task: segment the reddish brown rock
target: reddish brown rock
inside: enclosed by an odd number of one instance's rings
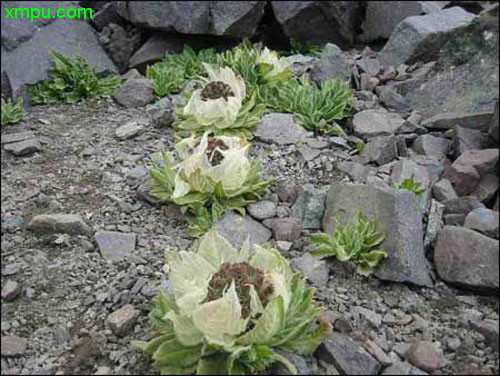
[[[414,366],[427,372],[433,372],[441,368],[442,364],[440,351],[436,347],[432,342],[424,341],[416,341],[412,343],[408,352],[408,361]]]

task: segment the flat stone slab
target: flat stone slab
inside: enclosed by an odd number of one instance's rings
[[[405,190],[397,190],[366,185],[337,183],[331,186],[326,196],[326,209],[323,221],[324,232],[331,233],[334,229],[334,221],[335,215],[339,214],[342,221],[353,218],[356,212],[360,212],[366,219],[374,218],[379,229],[385,233],[385,240],[378,248],[388,252],[388,257],[374,270],[374,275],[381,279],[399,282],[407,282],[422,286],[432,287],[432,281],[430,277],[426,258],[424,253],[423,238],[423,227],[418,203],[413,193]]]
[[[37,152],[41,150],[41,145],[39,141],[35,139],[29,139],[21,141],[5,144],[4,149],[12,153],[17,156],[25,156]]]
[[[144,130],[144,126],[134,121],[133,121],[117,128],[115,133],[117,137],[121,140],[123,140],[131,138],[137,135],[143,131]]]
[[[327,285],[329,276],[329,269],[324,260],[320,260],[316,258],[308,253],[298,258],[293,259],[291,262],[292,267],[300,271],[311,283],[317,287],[323,287]]]
[[[25,132],[21,132],[2,134],[1,139],[1,144],[8,144],[10,143],[22,141],[35,138],[35,136],[33,132],[29,131],[23,131]]]
[[[354,131],[358,136],[366,138],[381,136],[389,136],[395,134],[398,129],[405,121],[400,115],[379,109],[373,109],[371,110],[366,110],[356,113],[353,119],[353,125]]]
[[[33,231],[41,233],[64,233],[72,235],[89,235],[92,231],[90,227],[82,220],[80,216],[71,214],[43,214],[34,217],[28,225],[28,228]]]
[[[107,260],[115,262],[124,260],[130,256],[135,249],[136,241],[136,234],[130,233],[125,233],[110,231],[102,231],[95,234],[95,239],[103,258]]]
[[[271,237],[271,231],[258,222],[247,216],[242,216],[233,211],[231,211],[226,213],[223,217],[217,224],[217,230],[221,236],[225,237],[232,245],[239,250],[248,237],[251,246],[254,245],[259,245],[268,241]]]
[[[28,343],[26,339],[20,337],[14,336],[1,336],[1,357],[12,357],[19,356],[23,355],[26,351]]]
[[[255,135],[257,139],[269,143],[275,143],[280,145],[295,144],[310,136],[312,132],[307,132],[295,119],[294,115],[281,113],[272,113],[262,117],[261,122],[258,124]]]

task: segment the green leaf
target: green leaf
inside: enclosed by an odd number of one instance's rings
[[[366,246],[370,247],[370,248],[378,245],[382,243],[385,237],[386,236],[382,233],[375,233],[375,234],[368,236],[365,238],[364,243]]]
[[[153,355],[153,358],[155,362],[155,366],[160,369],[167,366],[180,367],[188,367],[198,362],[201,356],[201,345],[190,347],[186,347],[181,344],[174,338],[162,343]]]
[[[310,240],[312,244],[316,244],[318,245],[325,244],[329,244],[331,240],[331,238],[329,234],[321,233],[317,233],[319,234],[313,234],[309,236],[309,240]]]
[[[196,372],[199,375],[220,375],[229,374],[229,371],[227,367],[228,353],[218,353],[213,355],[207,356],[202,356],[198,364]]]

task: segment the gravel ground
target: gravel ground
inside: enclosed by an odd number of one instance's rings
[[[121,141],[115,135],[116,128],[132,120],[147,119],[144,109],[128,109],[103,101],[79,105],[40,106],[30,109],[21,124],[4,127],[1,134],[32,129],[42,144],[42,151],[28,157],[16,157],[2,150],[1,160],[2,214],[2,286],[10,279],[21,287],[19,295],[11,301],[2,300],[1,325],[2,336],[18,336],[28,340],[27,348],[17,357],[1,357],[2,374],[154,374],[150,360],[131,347],[130,340],[147,339],[149,302],[162,282],[161,268],[165,249],[187,249],[192,241],[187,232],[187,224],[178,209],[169,206],[155,207],[140,199],[137,192],[141,174],[147,172],[151,154],[174,144],[171,129],[149,127],[136,138]],[[469,316],[498,320],[498,298],[478,296],[438,283],[433,290],[386,282],[357,275],[350,266],[332,262],[328,284],[318,289],[317,297],[342,317],[345,328],[352,337],[371,338],[392,358],[414,339],[434,341],[443,350],[444,366],[434,374],[478,372],[484,374],[499,374],[498,353],[488,346],[484,337],[463,324]],[[296,152],[295,146],[268,145],[257,142],[252,147],[252,154],[260,157],[266,175],[286,184],[305,184],[326,185],[335,180],[345,179],[335,168],[335,162],[349,156],[329,147],[311,162],[304,162]],[[111,263],[102,257],[91,237],[54,234],[38,235],[24,228],[32,217],[44,213],[78,214],[95,232],[103,230],[137,234],[137,245],[129,260]],[[111,313],[130,302],[140,313],[136,325],[123,337],[116,337],[104,322]],[[326,364],[311,358],[313,372],[334,372]],[[298,241],[286,255],[293,259],[301,254],[303,241]],[[360,305],[368,310],[369,320],[357,317]]]

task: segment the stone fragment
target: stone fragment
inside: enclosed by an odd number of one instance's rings
[[[373,311],[360,306],[356,306],[351,309],[351,311],[354,315],[358,315],[363,318],[370,323],[373,327],[378,328],[379,328],[382,322],[382,316]]]
[[[2,299],[6,301],[10,301],[15,299],[19,294],[21,292],[21,288],[19,284],[15,281],[11,280],[7,280],[3,285],[2,287],[1,294]]]
[[[216,225],[217,231],[229,241],[232,245],[238,249],[240,249],[244,242],[248,239],[250,243],[250,246],[263,244],[271,238],[271,231],[258,222],[247,216],[242,216],[232,211],[228,211]]]
[[[293,205],[296,201],[301,192],[301,188],[297,186],[292,186],[284,184],[280,184],[276,189],[276,193],[281,201]]]
[[[290,114],[276,113],[272,113],[262,117],[261,121],[257,127],[255,135],[258,140],[270,143],[275,143],[280,145],[295,144],[308,137],[310,132],[308,132],[296,122],[294,115]]]
[[[17,156],[25,156],[41,151],[41,145],[39,141],[35,139],[30,139],[22,141],[5,144],[4,149],[8,151]]]
[[[411,114],[411,108],[403,96],[394,90],[389,87],[385,86],[379,86],[374,89],[380,100],[385,106],[389,110],[397,113],[403,116]]]
[[[364,343],[365,348],[375,359],[379,361],[382,366],[388,366],[392,364],[393,362],[391,358],[387,355],[381,347],[371,340],[370,339],[366,339]]]
[[[361,154],[367,163],[374,162],[379,166],[383,165],[392,161],[397,157],[398,153],[395,136],[382,136],[372,138],[366,143]]]
[[[414,142],[412,148],[414,151],[420,154],[435,157],[439,159],[445,158],[449,150],[451,145],[451,141],[445,138],[441,137],[434,136],[429,134],[425,134],[418,137]]]
[[[489,143],[488,138],[484,133],[479,130],[466,128],[459,126],[455,126],[453,129],[453,154],[454,158],[457,158],[467,150],[478,150],[483,149],[487,147]]]
[[[499,187],[499,177],[494,174],[487,174],[482,177],[474,191],[470,194],[476,197],[482,202],[488,202],[493,199],[498,191]]]
[[[81,218],[80,216],[71,214],[41,214],[43,215],[38,215],[32,218],[28,225],[28,228],[33,231],[46,234],[55,233],[65,233],[71,235],[91,235],[92,230]]]
[[[494,320],[486,319],[487,320],[475,321],[471,321],[470,325],[472,329],[477,331],[484,336],[487,342],[495,351],[499,352],[499,324],[498,320]]]
[[[327,285],[329,276],[329,269],[324,260],[320,260],[314,257],[308,253],[306,253],[300,257],[292,260],[291,263],[292,267],[300,271],[311,283],[317,287],[323,287]]]
[[[442,366],[441,354],[433,343],[426,341],[421,341],[417,340],[411,344],[410,348],[408,352],[408,359],[411,364],[418,368],[423,370],[427,372],[433,372],[441,368]]]
[[[115,133],[117,137],[121,140],[123,140],[131,138],[139,134],[144,130],[144,126],[135,121],[131,121],[133,122],[128,122],[128,123],[117,128]]]
[[[368,170],[363,164],[356,162],[347,161],[344,161],[337,163],[337,170],[341,171],[351,178],[354,182],[364,183],[366,180],[368,174]]]
[[[116,89],[113,95],[116,102],[121,105],[128,108],[139,107],[145,106],[154,101],[153,86],[153,80],[146,78],[137,78],[133,79],[130,79],[126,81]]]
[[[311,184],[306,184],[292,208],[291,215],[292,217],[301,219],[303,229],[320,229],[322,224],[321,224],[324,212],[326,192],[325,190],[316,188]]]
[[[473,210],[466,216],[465,221],[465,227],[478,231],[482,233],[487,236],[499,239],[499,213],[495,211],[485,208],[478,208]]]
[[[392,113],[385,110],[378,109],[376,110],[367,110],[356,113],[353,119],[353,127],[354,131],[358,136],[366,138],[381,136],[389,136],[394,134],[404,122],[404,119],[396,113]]]
[[[24,132],[6,133],[2,134],[1,140],[0,140],[2,145],[17,142],[23,141],[35,138],[34,132],[30,131],[22,131]]]
[[[124,233],[112,231],[101,231],[95,234],[95,239],[103,258],[109,261],[116,262],[127,259],[131,255],[135,248],[136,242],[136,234],[130,233]]]
[[[443,178],[434,184],[432,191],[433,195],[438,201],[443,202],[454,199],[455,199],[459,198],[449,180]]]
[[[124,336],[132,329],[135,324],[140,313],[139,311],[135,309],[133,305],[128,304],[110,314],[106,320],[107,323],[114,334],[120,337]]]
[[[334,44],[328,43],[324,48],[318,60],[314,62],[313,66],[310,73],[312,80],[320,85],[321,85],[328,80],[333,79],[339,79],[347,82],[350,78],[351,74],[348,62],[341,49]]]
[[[300,236],[302,229],[302,224],[300,219],[296,218],[277,218],[274,222],[272,227],[275,240],[280,241],[293,241],[297,240]]]
[[[265,200],[250,204],[246,208],[249,214],[254,218],[258,220],[262,220],[276,216],[276,212],[277,206],[274,202],[268,200]]]
[[[15,336],[1,336],[1,357],[14,357],[24,355],[27,349],[28,341],[24,338],[19,337]]]

